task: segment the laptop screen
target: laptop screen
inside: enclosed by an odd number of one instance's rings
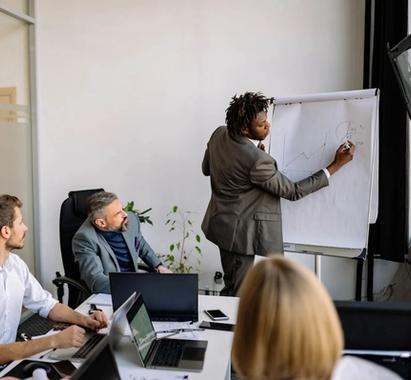
[[[116,273],[109,273],[113,307],[114,311],[134,292],[142,294],[146,306],[150,317],[153,320],[198,321],[198,274],[174,274],[142,273],[129,273],[120,272]]]
[[[140,295],[127,314],[127,319],[130,325],[131,332],[135,343],[142,358],[143,362],[145,362],[150,349],[151,345],[156,338],[156,334],[146,308],[144,304],[143,300]]]
[[[343,327],[345,342],[345,349],[370,350],[378,350],[411,351],[411,303],[387,302],[374,302],[334,301],[339,316]]]

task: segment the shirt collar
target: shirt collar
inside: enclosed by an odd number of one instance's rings
[[[3,265],[4,266],[0,266],[0,271],[7,270],[9,271],[11,267],[12,263],[12,262],[11,258],[12,254],[10,251],[9,255]]]
[[[257,147],[260,142],[260,140],[255,140],[248,138],[249,142],[250,141]]]

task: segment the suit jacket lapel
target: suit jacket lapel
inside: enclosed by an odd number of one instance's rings
[[[125,241],[130,253],[130,255],[134,264],[134,267],[137,272],[138,266],[138,253],[136,249],[136,243],[138,243],[134,240],[138,239],[131,233],[129,229],[126,229],[128,230],[122,232]]]
[[[113,260],[116,266],[117,271],[120,271],[120,267],[116,256],[114,252],[104,237],[97,233],[98,238],[103,247],[104,247],[109,255]]]

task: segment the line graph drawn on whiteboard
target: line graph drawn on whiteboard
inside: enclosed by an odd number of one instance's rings
[[[352,120],[343,120],[323,134],[323,138],[312,144],[313,148],[306,148],[298,150],[295,146],[290,147],[290,138],[287,133],[284,134],[283,139],[282,159],[281,170],[286,176],[295,181],[305,178],[314,174],[318,170],[327,166],[334,157],[335,152],[338,146],[349,140],[355,144],[357,149],[361,147],[364,143],[364,138],[365,130],[362,124]]]
[[[290,154],[286,153],[286,149],[283,149],[283,164],[282,171],[286,176],[295,180],[307,177],[315,173],[323,164],[325,157],[325,152],[327,145],[327,141],[328,135],[326,134],[322,142],[321,140],[318,145],[309,151],[306,149],[295,154]],[[286,147],[287,141],[287,135],[284,135],[284,139],[283,146]]]

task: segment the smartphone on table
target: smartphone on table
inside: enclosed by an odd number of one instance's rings
[[[224,320],[228,320],[230,318],[219,309],[208,309],[203,311],[213,320],[216,321]]]

